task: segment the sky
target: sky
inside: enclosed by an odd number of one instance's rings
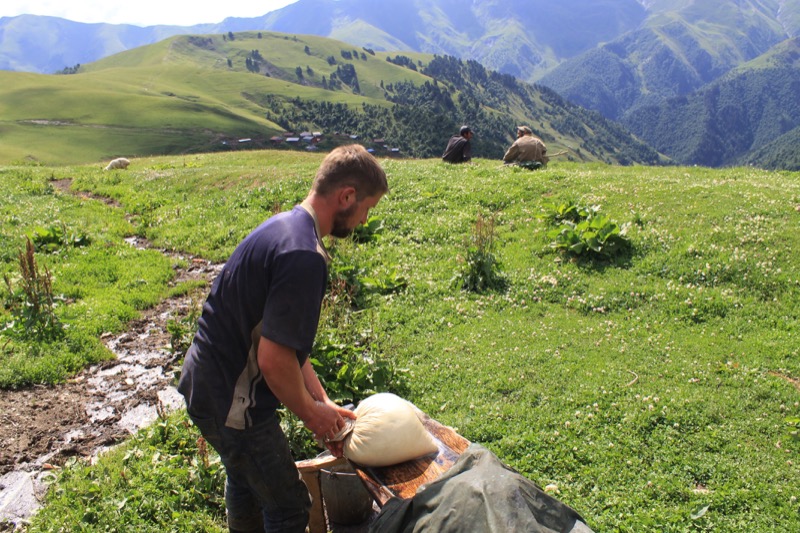
[[[101,22],[119,24],[132,24],[140,26],[165,25],[189,26],[201,23],[217,23],[228,17],[257,17],[296,2],[298,0],[236,0],[231,2],[202,0],[0,0],[0,18],[27,14],[58,17],[77,22],[94,23]]]

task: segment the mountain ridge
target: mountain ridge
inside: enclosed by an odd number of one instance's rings
[[[375,147],[385,150],[389,142],[407,157],[440,157],[446,140],[465,122],[476,128],[475,157],[500,158],[511,141],[515,126],[527,122],[556,151],[567,149],[570,159],[624,164],[660,162],[659,155],[614,122],[565,101],[552,90],[525,84],[513,77],[486,70],[480,63],[450,57],[419,54],[400,55],[357,49],[348,44],[321,37],[259,32],[177,36],[80,66],[73,74],[58,76],[0,71],[0,127],[9,135],[0,150],[0,160],[30,159],[52,163],[52,156],[92,158],[198,152],[270,146],[272,136],[281,136],[287,131],[324,131],[326,142],[349,142],[351,133],[371,146],[375,137],[387,139]]]
[[[740,164],[755,164],[769,168],[800,169],[797,165],[797,157],[790,154],[786,144],[797,139],[796,131],[800,125],[800,37],[781,43],[767,53],[737,68],[693,94],[671,98],[657,104],[641,106],[627,115],[622,122],[633,132],[656,149],[682,163],[709,166],[722,166]]]
[[[702,2],[688,1],[671,11],[657,10],[642,27],[563,63],[539,81],[573,102],[598,111],[615,120],[623,119],[626,113],[640,106],[653,104],[657,100],[689,94],[714,81],[736,67],[757,57],[793,35],[783,33],[783,26],[769,13],[777,13],[778,7],[792,3],[796,11],[800,12],[800,0],[781,2],[766,0],[771,10],[759,2],[706,1]],[[616,76],[610,76],[605,72],[608,65],[612,65]],[[740,5],[750,6],[746,11]]]
[[[111,34],[110,40],[129,47],[141,46],[172,35],[218,33],[255,30],[328,36],[360,46],[389,51],[414,51],[475,59],[492,69],[515,75],[526,81],[535,81],[528,72],[552,67],[555,63],[637,26],[644,18],[644,8],[637,0],[565,0],[556,4],[546,4],[534,12],[524,0],[455,1],[451,0],[385,0],[300,0],[283,8],[252,18],[230,17],[219,22],[187,26],[139,26],[78,23],[55,18],[27,15],[0,18],[0,42],[4,51],[0,55],[0,69],[52,73],[66,67],[99,59],[108,46],[100,46],[92,56],[86,42],[96,42]],[[12,42],[20,32],[48,33],[50,42],[59,45],[48,49],[32,48],[29,54],[39,54],[42,58],[21,60]],[[496,61],[486,61],[487,49],[500,43],[503,53]],[[505,54],[515,55],[515,47],[532,53],[506,60]],[[354,19],[361,19],[360,31],[347,31]],[[130,37],[126,42],[113,36],[117,31]],[[517,25],[518,31],[506,36],[504,29]],[[57,65],[61,55],[54,50],[67,50],[62,59],[67,63]],[[65,32],[65,25],[75,29]],[[571,17],[580,17],[578,24]]]

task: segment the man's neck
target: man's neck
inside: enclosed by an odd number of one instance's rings
[[[325,198],[321,197],[312,191],[301,204],[305,208],[311,213],[314,218],[318,235],[320,239],[330,234],[333,222],[333,212]]]

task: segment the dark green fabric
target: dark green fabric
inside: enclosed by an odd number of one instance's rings
[[[518,166],[530,170],[536,170],[545,166],[541,162],[537,161],[520,161],[515,163]]]
[[[533,533],[592,533],[577,512],[547,494],[534,483],[504,464],[486,448],[473,443],[441,478],[421,488],[413,498],[404,500],[395,497],[387,503],[370,527],[370,533],[463,533],[467,532],[494,533],[526,532]]]

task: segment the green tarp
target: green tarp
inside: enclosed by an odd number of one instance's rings
[[[576,511],[547,494],[534,483],[504,464],[486,448],[473,443],[441,478],[423,487],[410,499],[392,498],[384,507],[369,529],[370,533],[463,533],[467,532],[494,533],[529,532],[534,533],[592,533]]]

